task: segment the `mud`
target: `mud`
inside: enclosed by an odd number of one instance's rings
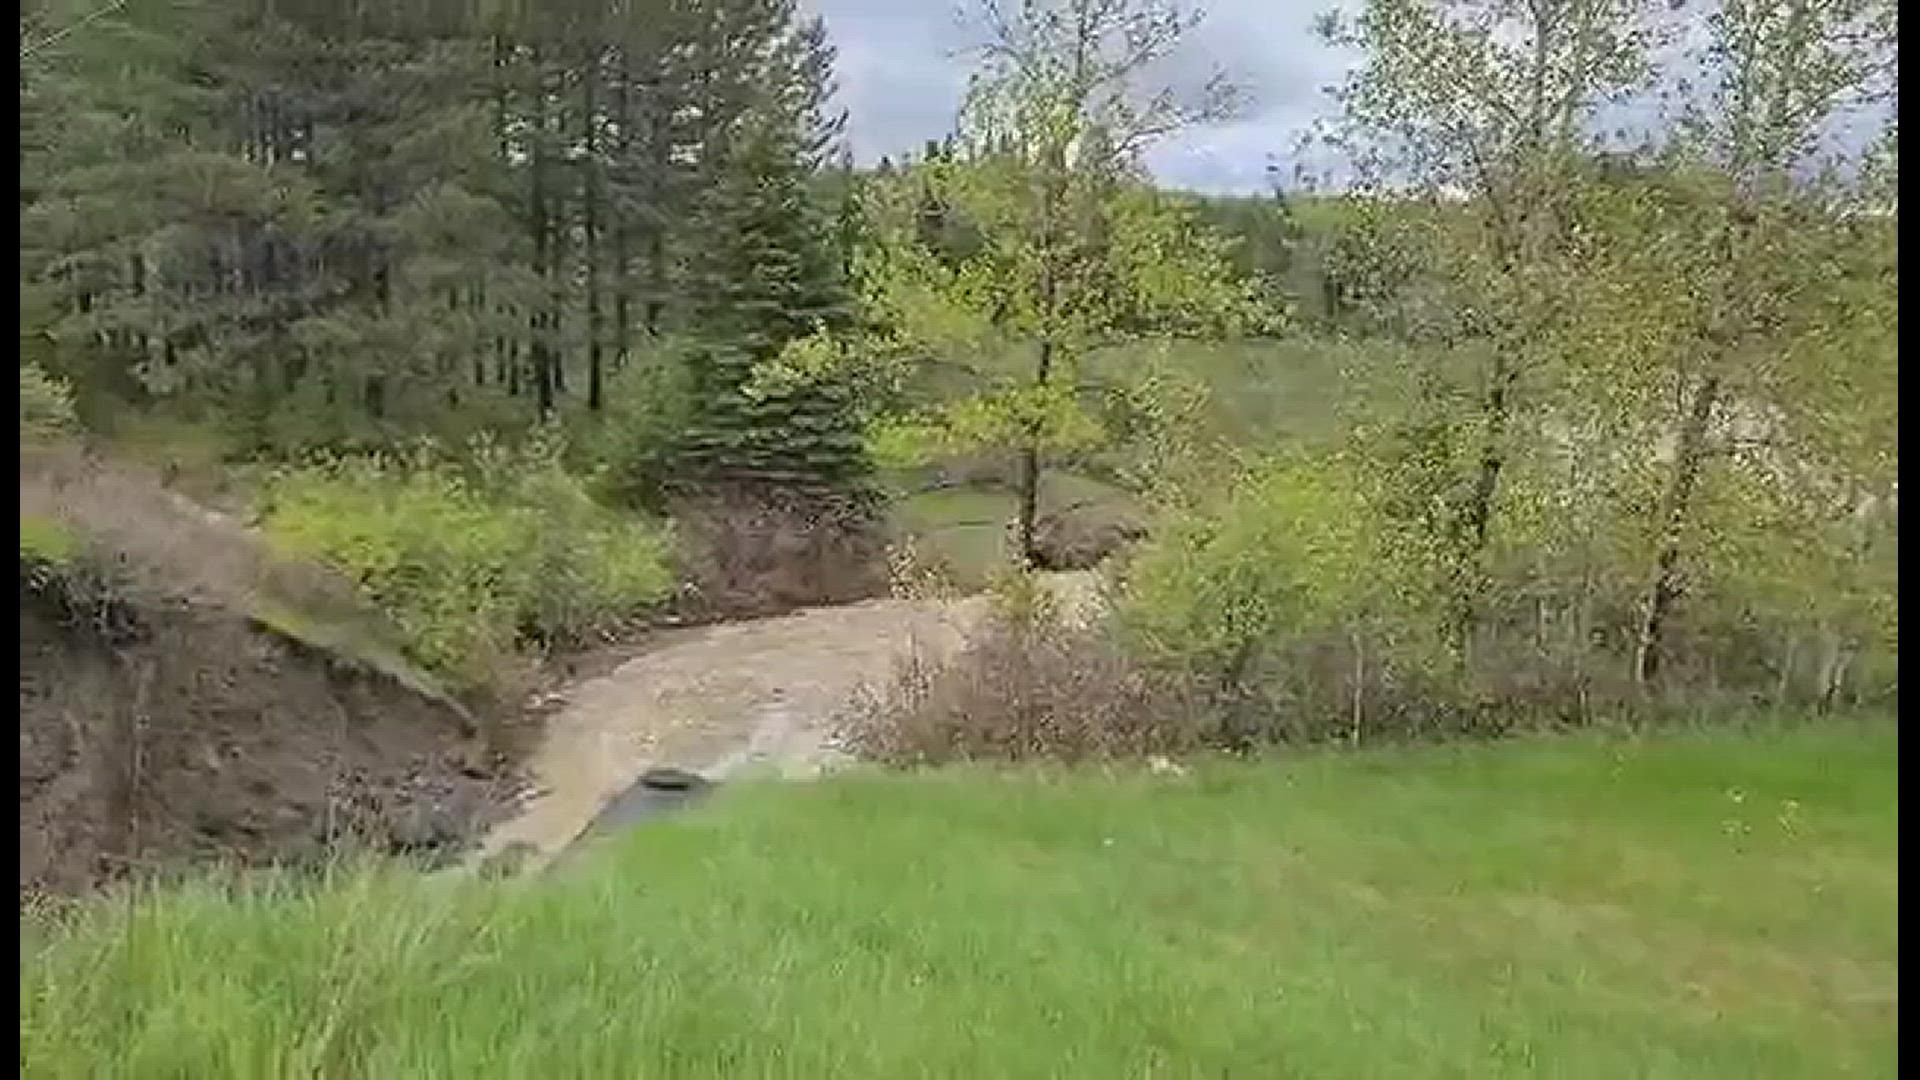
[[[541,744],[525,765],[535,789],[518,814],[492,831],[468,860],[481,866],[510,852],[523,869],[540,869],[582,837],[616,831],[678,804],[675,799],[635,788],[636,780],[648,768],[669,766],[694,772],[714,783],[745,777],[810,778],[849,760],[834,744],[834,721],[857,692],[883,687],[898,661],[913,651],[935,662],[954,654],[991,610],[984,596],[952,600],[888,599],[806,610],[785,616],[660,634],[647,652],[574,687],[548,722]],[[1088,618],[1098,601],[1092,574],[1048,575],[1070,618]]]
[[[250,866],[321,861],[346,842],[427,857],[449,857],[500,815],[512,778],[487,755],[464,718],[374,672],[354,669],[218,616],[184,610],[152,621],[143,640],[108,647],[23,596],[20,626],[20,892],[72,894],[127,876],[211,863]]]

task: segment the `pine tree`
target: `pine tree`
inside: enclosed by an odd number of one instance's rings
[[[822,381],[769,393],[753,386],[755,371],[789,344],[819,329],[840,329],[850,317],[850,300],[825,216],[810,197],[805,176],[781,150],[779,133],[762,129],[738,146],[732,170],[705,192],[696,215],[712,242],[690,263],[689,286],[700,299],[692,309],[700,340],[693,357],[697,410],[685,449],[700,474],[712,480],[844,487],[863,475],[861,445],[843,388]]]
[[[603,405],[609,372],[633,361],[638,339],[686,335],[740,354],[731,377],[711,362],[710,383],[738,389],[754,366],[844,312],[845,228],[819,209],[816,185],[837,127],[825,111],[833,57],[820,24],[803,21],[792,0],[591,0],[451,6],[432,0],[371,7],[307,0],[184,1],[111,10],[22,63],[22,352],[75,383],[84,413],[109,418],[120,401],[154,404],[216,420],[261,447],[385,443],[413,435],[521,425],[562,411],[576,387],[590,409]],[[23,41],[46,39],[50,16],[23,10]],[[782,419],[767,417],[763,442],[779,443]],[[794,404],[802,428],[822,409]],[[815,462],[814,473],[839,475],[839,465]]]
[[[833,53],[819,21],[801,24],[791,0],[748,0],[740,21],[764,34],[771,62],[750,94],[730,107],[714,107],[739,117],[706,146],[705,184],[692,217],[701,243],[690,251],[687,272],[690,318],[699,342],[692,359],[697,406],[685,448],[696,475],[711,481],[803,488],[846,489],[860,484],[867,470],[848,388],[824,379],[771,389],[755,382],[754,373],[792,343],[817,331],[842,330],[851,318],[851,299],[833,222],[814,192],[839,122],[825,115]]]

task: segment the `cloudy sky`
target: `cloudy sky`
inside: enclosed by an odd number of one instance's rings
[[[1291,150],[1297,133],[1327,107],[1323,87],[1340,79],[1349,59],[1321,44],[1311,33],[1312,16],[1329,6],[1328,0],[1209,0],[1207,21],[1192,35],[1175,67],[1193,76],[1203,76],[1210,66],[1222,67],[1247,91],[1248,105],[1234,122],[1191,132],[1157,150],[1149,160],[1163,183],[1212,191],[1260,191],[1266,187],[1265,170],[1271,156],[1292,170]],[[849,135],[856,158],[863,163],[913,150],[950,130],[970,62],[953,53],[977,38],[961,21],[954,0],[802,0],[825,17],[839,52],[840,101],[850,110]]]

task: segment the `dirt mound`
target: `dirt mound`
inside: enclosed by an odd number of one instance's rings
[[[1081,504],[1041,515],[1035,526],[1035,548],[1040,569],[1052,571],[1075,571],[1092,569],[1123,548],[1148,536],[1146,517],[1125,507],[1094,504]]]
[[[213,860],[248,864],[313,860],[344,841],[447,855],[497,818],[513,783],[469,711],[400,659],[346,585],[317,570],[277,561],[248,529],[174,496],[134,468],[107,466],[66,451],[23,456],[21,476],[20,733],[20,890],[71,893],[129,873]]]
[[[694,622],[773,616],[809,607],[849,603],[885,595],[888,587],[884,531],[873,508],[859,499],[819,494],[803,499],[767,491],[743,489],[690,494],[675,501],[672,514],[683,537],[682,564],[689,586],[679,605],[679,614]]]

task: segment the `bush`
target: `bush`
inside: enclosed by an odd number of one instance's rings
[[[558,446],[540,437],[519,451],[478,441],[465,462],[452,463],[424,448],[404,457],[372,456],[332,458],[280,472],[271,480],[263,517],[270,539],[289,550],[323,560],[353,577],[401,626],[412,659],[465,685],[484,683],[493,665],[517,648],[579,644],[641,614],[667,596],[673,583],[664,532],[599,506],[559,464]]]
[[[1291,455],[1252,468],[1220,496],[1165,515],[1152,538],[1116,569],[1112,614],[1091,624],[1062,617],[1057,598],[1035,575],[1008,573],[996,581],[994,616],[951,663],[936,667],[913,658],[897,673],[888,694],[863,700],[853,712],[850,740],[864,754],[894,762],[1175,753],[1203,748],[1241,750],[1276,741],[1354,740],[1427,733],[1476,719],[1438,634],[1444,614],[1444,564],[1385,514],[1362,472],[1347,457]]]
[[[1136,663],[1100,623],[1071,619],[1058,598],[1038,575],[1010,569],[995,579],[990,616],[950,661],[936,665],[915,651],[901,660],[888,687],[856,699],[843,719],[842,736],[852,751],[884,763],[907,765],[978,759],[1008,760],[1109,758],[1189,751],[1218,741],[1179,680]]]
[[[45,440],[73,432],[78,426],[71,389],[65,381],[48,374],[36,364],[23,364],[20,369],[20,435],[25,440]]]
[[[615,504],[656,509],[661,508],[679,456],[682,438],[692,416],[691,375],[680,348],[668,346],[640,353],[607,379],[603,408],[586,437],[575,444],[576,460],[597,494]]]
[[[1352,742],[1492,735],[1542,727],[1749,715],[1755,706],[1884,704],[1897,690],[1897,532],[1891,504],[1817,518],[1756,483],[1703,486],[1704,565],[1692,569],[1698,589],[1673,613],[1659,682],[1645,686],[1632,675],[1650,555],[1631,489],[1606,498],[1559,492],[1539,470],[1514,469],[1506,481],[1496,536],[1472,579],[1422,506],[1448,493],[1422,483],[1432,463],[1383,458],[1361,445],[1341,452],[1276,456],[1232,478],[1223,491],[1164,510],[1151,538],[1116,568],[1109,626],[1074,626],[1058,615],[1054,595],[1032,575],[1004,575],[996,585],[996,614],[950,664],[907,661],[887,690],[855,708],[850,727],[854,747],[881,760],[906,763],[972,758],[1084,757],[1336,740]],[[1461,619],[1460,592],[1472,584],[1471,621]]]
[[[1672,715],[1741,715],[1757,706],[1883,703],[1897,688],[1896,521],[1889,507],[1870,512],[1840,501],[1822,511],[1786,504],[1779,481],[1721,470],[1702,482],[1687,594],[1666,623],[1661,674],[1652,684],[1635,679],[1635,655],[1654,541],[1645,526],[1652,495],[1636,488],[1567,491],[1564,465],[1521,459],[1503,474],[1496,529],[1470,578],[1446,547],[1444,520],[1422,519],[1422,508],[1450,498],[1430,461],[1387,458],[1359,446],[1341,454],[1276,458],[1239,478],[1226,496],[1174,514],[1125,569],[1127,585],[1118,612],[1129,650],[1147,664],[1186,676],[1215,712],[1228,742],[1496,734],[1519,728],[1588,724],[1599,720],[1656,721]],[[1458,600],[1471,584],[1470,622]]]
[[[1218,500],[1175,514],[1125,568],[1126,589],[1116,612],[1130,649],[1150,665],[1184,675],[1219,711],[1225,741],[1236,744],[1273,738],[1316,738],[1336,733],[1352,737],[1368,722],[1368,695],[1416,681],[1437,666],[1436,564],[1412,535],[1391,525],[1348,460],[1337,456],[1277,458],[1252,470]]]

